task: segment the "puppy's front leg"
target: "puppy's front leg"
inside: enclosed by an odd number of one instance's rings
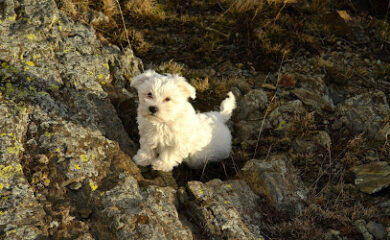
[[[173,168],[181,163],[183,159],[180,155],[178,151],[177,151],[173,148],[167,148],[160,152],[158,159],[153,163],[152,162],[152,167],[154,170],[158,170],[167,172],[172,171]]]
[[[155,148],[151,145],[144,141],[143,142],[142,136],[140,142],[141,142],[141,146],[137,153],[133,158],[133,159],[137,165],[141,166],[145,166],[149,165],[154,161],[156,160],[156,153]]]
[[[134,162],[138,165],[141,166],[145,166],[149,165],[156,159],[156,155],[154,150],[150,149],[140,148],[137,153],[133,158]]]

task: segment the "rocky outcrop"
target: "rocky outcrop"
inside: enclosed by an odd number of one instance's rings
[[[243,96],[240,100],[238,104],[237,110],[236,117],[239,120],[250,120],[258,119],[262,116],[262,111],[266,109],[268,102],[268,98],[266,94],[263,90],[259,89],[253,89]]]
[[[248,161],[242,169],[242,177],[253,190],[256,193],[266,197],[269,201],[276,209],[287,212],[291,215],[299,215],[303,210],[305,203],[307,192],[301,180],[295,171],[288,158],[284,155],[273,155],[266,159],[259,160],[255,159]]]
[[[140,189],[135,178],[128,176],[121,175],[117,186],[106,192],[102,193],[101,201],[104,208],[101,213],[100,217],[101,223],[111,218],[111,225],[117,239],[193,239],[190,229],[183,226],[179,219],[177,210],[178,206],[178,201],[176,197],[176,191],[170,187],[164,187],[150,186],[144,189]],[[97,234],[104,238],[104,232]]]
[[[271,111],[268,117],[270,123],[275,133],[279,135],[284,136],[290,135],[291,132],[295,131],[294,126],[294,121],[300,119],[306,112],[302,102],[299,100],[293,100],[295,101],[290,101],[278,107]]]
[[[268,103],[268,98],[265,92],[261,89],[253,89],[243,96],[240,100],[238,104],[237,110],[234,116],[237,122],[235,125],[236,131],[236,135],[235,142],[240,143],[245,149],[245,146],[253,144],[253,143],[257,137],[256,133],[261,126],[261,119],[263,115],[263,111],[265,110]],[[268,121],[263,127],[264,129],[270,128]]]
[[[375,193],[379,191],[384,188],[388,187],[390,184],[390,167],[388,162],[381,161],[383,162],[374,162],[358,166],[351,168],[351,170],[356,176],[355,183],[359,188],[362,191],[369,194]]]
[[[142,66],[129,49],[123,52],[114,46],[103,47],[97,40],[93,29],[80,23],[75,23],[59,12],[54,1],[15,1],[0,1],[0,65],[1,115],[0,119],[1,133],[1,189],[3,198],[1,216],[2,233],[9,239],[34,239],[45,236],[57,238],[93,238],[88,224],[82,221],[94,214],[92,203],[97,189],[111,187],[110,183],[122,172],[140,179],[140,172],[128,155],[135,151],[135,145],[129,138],[105,90],[105,86],[113,85],[119,89],[125,87],[127,79],[139,72]]]
[[[325,110],[329,111],[334,109],[334,105],[332,100],[329,96],[329,92],[327,87],[324,81],[321,76],[305,76],[300,74],[296,74],[295,76],[297,84],[297,87],[292,90],[292,91],[302,102],[310,107],[315,110]]]
[[[204,238],[211,239],[262,239],[260,227],[262,216],[259,210],[259,197],[251,191],[244,181],[240,180],[232,180],[223,182],[219,179],[215,179],[206,183],[195,181],[188,182],[189,199],[185,204],[187,210],[187,214],[196,221],[203,232]]]
[[[389,116],[390,112],[390,108],[388,104],[386,96],[383,92],[377,91],[379,92],[373,92],[361,94],[350,98],[346,100],[343,104],[339,104],[336,109],[336,112],[345,126],[354,134],[363,133],[367,133],[371,137],[375,137],[381,140],[385,140],[387,135],[387,130],[383,130],[379,132],[382,128],[385,129],[385,126],[383,126],[383,122],[385,118]]]
[[[0,192],[1,196],[0,207],[1,208],[0,215],[1,234],[7,239],[35,239],[47,235],[47,228],[44,209],[39,204],[26,178],[23,173],[23,167],[21,161],[21,157],[25,150],[23,147],[23,137],[26,132],[28,123],[27,122],[28,116],[27,109],[11,102],[0,99]]]

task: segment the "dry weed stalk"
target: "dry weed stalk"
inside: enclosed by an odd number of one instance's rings
[[[277,90],[281,76],[281,69],[284,62],[285,55],[283,55],[278,72],[278,76],[275,88],[276,89],[274,94],[270,101],[270,104],[268,105],[264,115],[264,117],[260,127],[257,139],[255,148],[254,153],[252,158],[255,158],[257,151],[261,135],[262,131],[263,130],[265,121],[272,108],[270,107],[274,101],[276,97]]]
[[[120,6],[117,0],[102,0],[103,4],[103,7],[102,7],[104,14],[110,18],[118,14],[118,6],[120,10]]]
[[[128,34],[125,21],[124,17],[120,4],[118,0],[115,0],[117,6],[121,16],[122,22],[123,24],[126,37],[126,39],[129,47],[131,45],[130,42],[128,35]],[[112,0],[108,0],[110,1]]]

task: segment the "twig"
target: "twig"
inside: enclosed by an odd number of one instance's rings
[[[363,134],[359,134],[349,141],[348,142],[345,148],[338,154],[334,160],[336,160],[340,158],[342,154],[343,155],[348,149],[349,151],[349,148],[353,142],[354,143],[357,140],[361,139],[361,138]]]
[[[223,168],[225,175],[226,178],[228,178],[228,176],[225,165],[223,161],[221,161],[221,164]]]
[[[283,5],[278,12],[274,19],[273,25],[275,25],[277,20],[280,18],[281,13],[284,9],[286,6],[287,2],[285,1]]]
[[[273,144],[271,144],[267,152],[267,154],[265,160],[267,160],[270,154]]]
[[[238,172],[238,170],[236,166],[235,161],[232,155],[231,157],[232,161],[234,169],[235,169],[236,175]]]
[[[230,155],[231,160],[232,159],[234,170],[235,170],[237,175],[238,172],[236,164],[236,160],[235,162],[234,159],[232,155]]]
[[[120,4],[118,0],[115,0],[117,4],[121,17],[123,24],[125,32],[127,43],[128,41],[128,45],[130,48],[130,41],[129,39],[127,30],[125,21],[123,13],[121,9],[121,8]]]
[[[206,168],[208,162],[208,158],[206,156],[206,163],[205,161],[202,171],[202,175],[201,173],[200,179],[202,179]]]
[[[217,3],[220,8],[222,11],[226,12],[226,11],[225,7],[224,9],[220,2]]]
[[[255,158],[257,151],[261,135],[264,125],[266,119],[270,111],[270,106],[272,102],[273,102],[275,98],[277,93],[277,89],[279,84],[280,76],[281,69],[284,62],[285,54],[283,54],[283,57],[281,62],[280,65],[278,72],[278,76],[276,85],[276,89],[274,94],[272,98],[271,99],[270,103],[267,107],[266,111],[264,115],[264,118],[260,127],[260,128],[257,139],[254,153],[252,158]]]
[[[228,38],[231,36],[228,34],[223,33],[220,31],[210,27],[206,27],[205,29],[209,31],[212,31],[218,34],[219,35],[220,35],[226,38]]]
[[[390,82],[385,81],[381,80],[377,80],[379,81],[377,82],[383,85],[388,88],[390,87]]]

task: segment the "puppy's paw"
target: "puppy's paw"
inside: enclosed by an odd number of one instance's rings
[[[174,166],[173,166],[170,164],[166,162],[160,160],[156,160],[158,161],[155,161],[152,165],[153,170],[155,170],[167,172],[172,171]]]
[[[146,166],[151,164],[152,160],[152,159],[148,154],[142,153],[137,153],[133,158],[134,161],[137,165],[142,166]]]

